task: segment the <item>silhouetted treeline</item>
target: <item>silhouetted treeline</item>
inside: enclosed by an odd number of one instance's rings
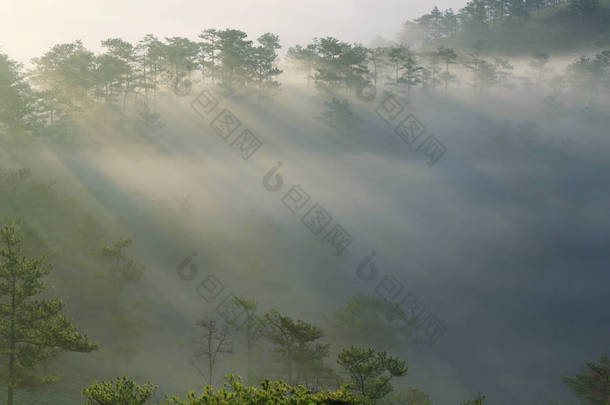
[[[428,13],[415,20],[406,22],[403,28],[402,38],[410,44],[419,44],[429,48],[441,45],[462,48],[466,48],[476,41],[485,40],[488,47],[497,53],[508,52],[531,52],[543,49],[549,49],[555,51],[565,51],[577,46],[605,46],[609,44],[607,38],[610,28],[610,8],[602,5],[599,0],[469,0],[465,6],[456,13],[452,8],[442,11],[436,6]]]
[[[243,94],[280,88],[278,51],[281,47],[279,36],[268,32],[253,41],[243,31],[206,29],[197,38],[171,37],[161,40],[151,34],[134,44],[119,38],[102,40],[103,53],[96,54],[85,48],[81,41],[55,45],[43,55],[32,60],[33,68],[27,72],[5,54],[0,54],[0,128],[13,132],[33,131],[41,134],[74,133],[74,119],[97,105],[112,105],[125,110],[128,104],[136,105],[142,124],[148,129],[162,126],[152,103],[160,90],[170,90],[179,95],[186,95],[196,83],[211,83]],[[540,29],[548,26],[566,36],[572,36],[571,24],[551,23],[543,18],[554,18],[569,21],[601,35],[609,27],[608,10],[594,0],[574,0],[567,2],[532,0],[472,0],[457,14],[450,10],[442,12],[437,8],[413,22],[407,22],[399,40],[374,47],[348,43],[332,37],[316,38],[309,44],[289,48],[285,61],[302,72],[308,83],[312,81],[322,90],[347,95],[357,95],[362,99],[372,98],[380,89],[390,87],[395,91],[409,93],[415,86],[428,90],[440,88],[445,94],[459,78],[479,92],[511,82],[513,66],[509,59],[497,55],[504,42],[537,43],[523,25],[536,21]],[[593,95],[609,89],[609,50],[578,59],[563,72],[550,72],[551,54],[543,44],[530,53],[530,72],[538,84],[553,89],[577,89]]]

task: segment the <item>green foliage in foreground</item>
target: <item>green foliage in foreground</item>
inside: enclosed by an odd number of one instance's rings
[[[281,381],[263,381],[260,387],[246,386],[242,384],[240,376],[228,375],[222,389],[214,390],[212,386],[207,386],[201,394],[191,392],[184,398],[174,397],[166,399],[162,405],[230,405],[234,404],[247,405],[261,405],[265,404],[288,405],[346,405],[367,404],[366,400],[361,399],[344,390],[332,391],[325,391],[314,393],[310,390],[302,386],[291,386]],[[139,386],[123,377],[117,379],[115,383],[107,382],[96,383],[83,390],[83,394],[87,399],[86,405],[144,405],[152,395],[155,387],[149,384]]]
[[[87,399],[84,405],[143,405],[152,395],[156,387],[148,383],[141,386],[136,385],[133,381],[129,380],[125,377],[117,378],[115,382],[97,382],[87,388],[83,389],[82,393]]]

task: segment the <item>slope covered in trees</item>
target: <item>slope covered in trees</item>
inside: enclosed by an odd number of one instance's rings
[[[467,2],[466,6],[456,11],[451,9],[441,10],[435,6],[429,13],[404,24],[401,39],[408,43],[415,44],[431,49],[441,45],[455,48],[468,49],[478,41],[483,41],[488,50],[497,54],[530,54],[534,52],[572,52],[585,49],[589,51],[594,51],[608,46],[608,34],[610,30],[610,4],[606,1],[590,0],[473,0]]]
[[[0,252],[2,277],[22,276],[23,291],[0,282],[3,380],[19,403],[34,403],[34,398],[65,403],[111,404],[298,403],[363,403],[425,405],[473,398],[462,403],[483,405],[488,397],[473,394],[490,386],[506,396],[490,403],[514,403],[518,397],[573,398],[557,387],[561,371],[547,367],[518,390],[505,381],[526,380],[524,366],[505,360],[501,371],[471,372],[481,364],[478,352],[501,356],[476,336],[503,330],[488,312],[482,328],[469,314],[494,308],[509,327],[523,308],[512,302],[508,316],[490,302],[474,306],[470,300],[478,294],[502,295],[494,276],[468,274],[486,247],[527,256],[529,236],[554,237],[568,228],[577,233],[603,218],[600,185],[579,181],[586,174],[604,171],[610,67],[610,50],[582,48],[567,60],[559,53],[607,31],[605,3],[581,1],[560,3],[470,1],[460,13],[434,11],[407,25],[397,40],[370,46],[323,36],[281,52],[280,37],[270,32],[253,39],[240,29],[205,29],[196,38],[146,36],[135,44],[112,36],[101,41],[102,52],[95,54],[78,41],[54,45],[27,69],[0,53],[0,220],[20,219],[28,258],[46,255],[54,271],[41,270],[42,259],[19,260],[12,250]],[[562,380],[579,398],[602,405],[607,397],[607,356],[589,364],[582,374]],[[434,277],[444,278],[458,267],[465,275],[453,283],[462,293],[459,304],[435,294],[423,275],[427,263],[446,260],[439,252],[419,254],[438,242],[451,252],[451,263],[440,263]],[[19,317],[8,303],[20,294],[39,292],[38,277],[47,280],[52,298],[40,300],[41,314],[25,301]],[[357,238],[361,239],[382,240],[398,259],[378,262],[380,251],[349,251],[343,244]],[[575,222],[561,222],[536,210],[539,204],[545,209],[571,207]],[[337,233],[331,236],[308,215],[313,206]],[[455,228],[470,245],[455,249],[446,238]],[[477,216],[465,218],[460,205],[475,198]],[[513,243],[501,244],[494,232],[478,239],[471,232],[487,227]],[[429,345],[440,344],[450,366],[442,367]],[[511,270],[517,279],[533,280],[529,266]],[[450,344],[435,307],[447,310]],[[490,272],[511,260],[480,259]],[[403,283],[389,269],[407,268],[411,284]],[[99,350],[71,326],[70,318],[100,345]],[[31,338],[15,348],[15,329]],[[544,26],[538,38],[545,48],[530,40],[532,31]],[[477,290],[466,292],[464,279],[476,280]],[[221,377],[230,373],[244,375],[244,383]],[[444,226],[422,224],[437,216],[444,219]],[[508,355],[524,362],[532,351]],[[556,34],[573,42],[547,42]],[[61,375],[62,379],[42,381],[38,376]],[[584,348],[575,348],[573,357],[585,358]],[[579,22],[589,30],[574,37]],[[14,244],[8,227],[3,242]],[[136,385],[151,379],[162,386]],[[164,393],[179,393],[163,403]],[[64,350],[90,353],[58,355]],[[535,268],[549,264],[536,258]],[[533,165],[537,175],[524,176]],[[332,215],[321,207],[335,205]]]

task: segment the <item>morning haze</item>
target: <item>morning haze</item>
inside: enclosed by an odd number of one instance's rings
[[[610,262],[609,100],[610,82],[610,2],[591,0],[477,0],[432,4],[391,1],[283,2],[238,2],[10,2],[1,4],[0,56],[0,402],[8,404],[117,405],[291,404],[418,405],[609,404]]]

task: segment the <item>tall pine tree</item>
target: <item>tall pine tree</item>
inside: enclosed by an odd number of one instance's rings
[[[41,375],[38,371],[36,365],[50,359],[65,351],[90,352],[98,348],[97,344],[90,343],[88,337],[80,332],[61,312],[65,304],[61,299],[45,299],[39,297],[46,291],[46,285],[42,279],[50,273],[50,266],[44,263],[44,257],[31,259],[22,255],[23,240],[18,225],[14,223],[0,227],[0,355],[7,368],[0,373],[0,381],[7,386],[7,405],[13,405],[14,388],[53,382],[57,377]]]

